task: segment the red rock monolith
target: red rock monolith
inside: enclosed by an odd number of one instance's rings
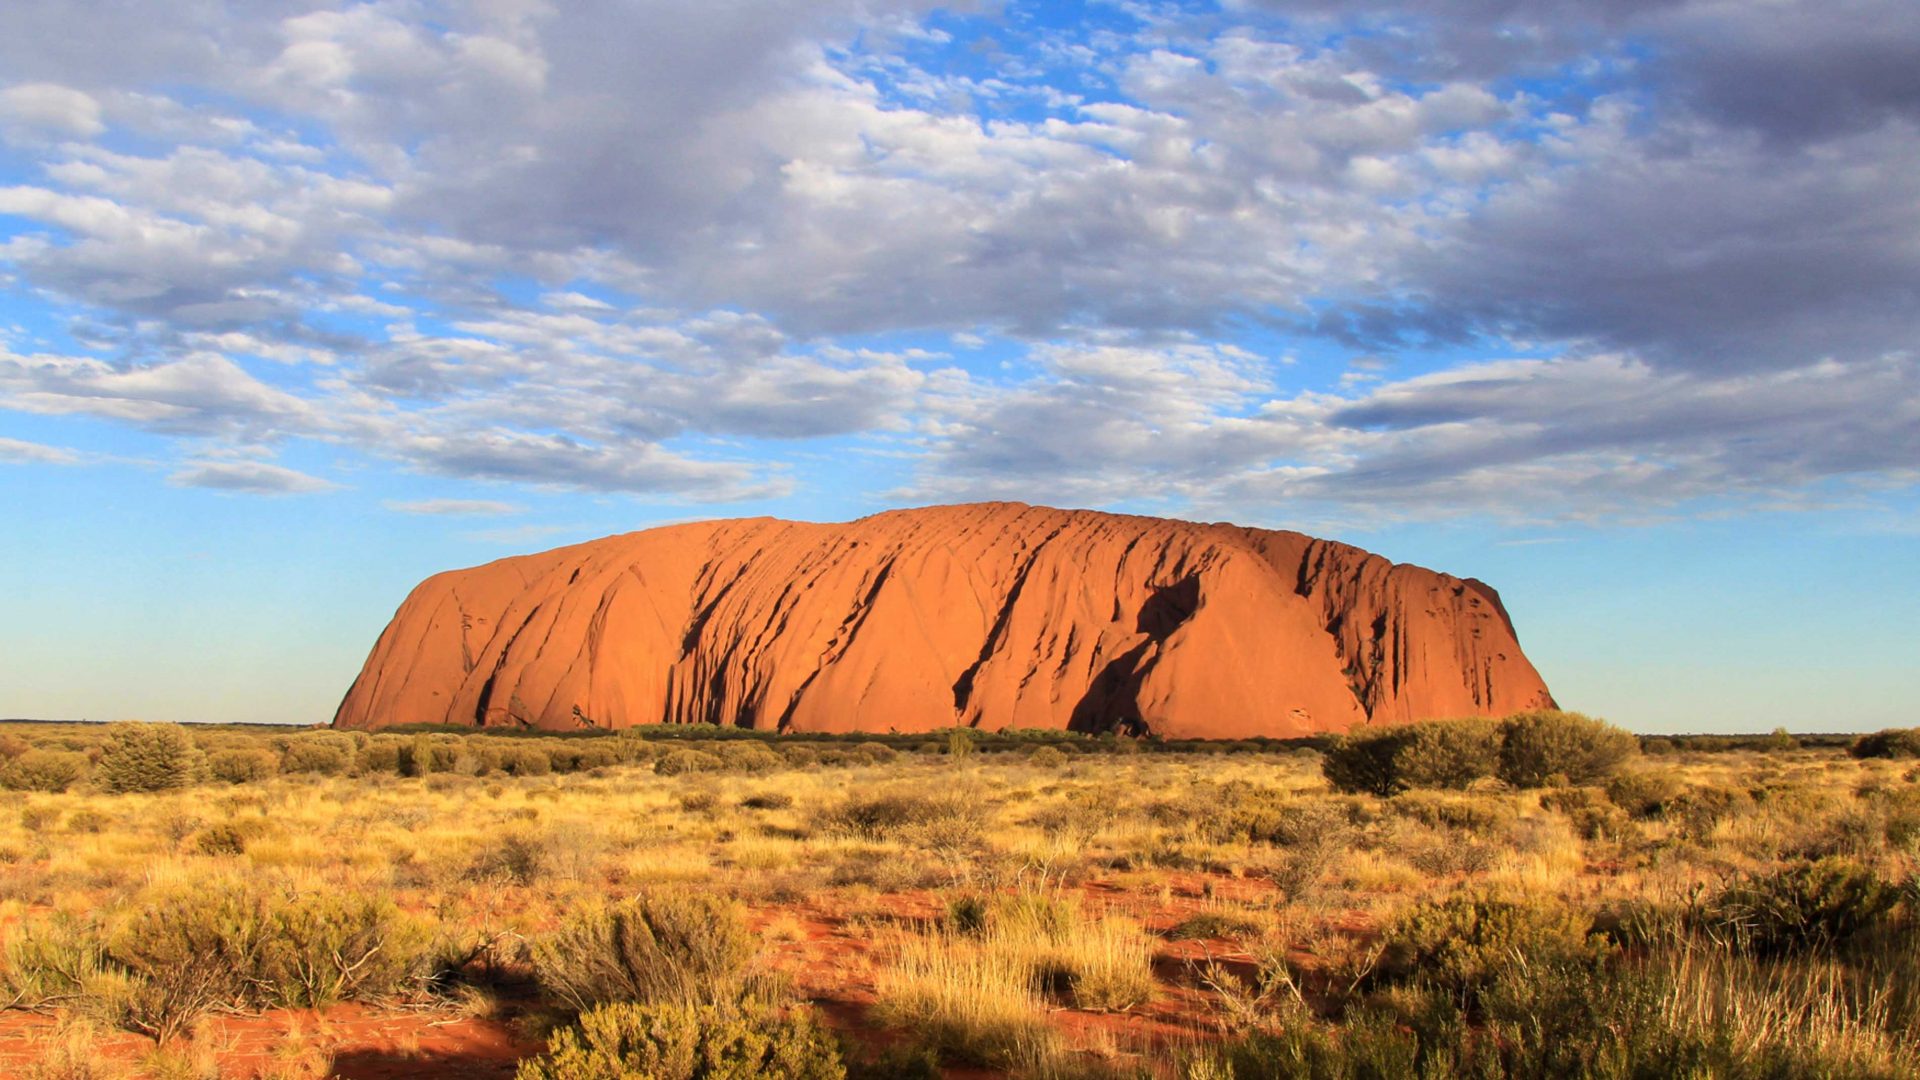
[[[382,634],[335,716],[337,727],[364,729],[411,723],[574,729],[664,723],[710,723],[795,731],[915,732],[954,727],[1119,730],[1183,737],[1295,736],[1418,719],[1500,714],[1553,704],[1546,685],[1521,651],[1506,613],[1492,588],[1291,532],[1009,504],[978,504],[893,511],[838,525],[749,518],[662,527],[436,575],[416,586]]]

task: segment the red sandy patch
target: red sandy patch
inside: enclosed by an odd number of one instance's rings
[[[505,1020],[462,1017],[446,1011],[386,1010],[344,1003],[321,1010],[275,1010],[256,1015],[211,1017],[199,1037],[215,1047],[225,1075],[248,1078],[272,1067],[302,1047],[332,1055],[333,1075],[347,1080],[487,1080],[512,1077],[518,1062],[545,1049]],[[831,901],[758,908],[750,914],[770,965],[790,978],[795,992],[814,1003],[828,1025],[862,1046],[879,1052],[906,1039],[911,1033],[886,1029],[872,1019],[875,970],[883,962],[887,923],[909,932],[936,923],[944,909],[942,897],[926,890],[862,897],[858,911],[839,910]],[[1218,1038],[1210,992],[1201,983],[1198,971],[1211,961],[1243,979],[1254,975],[1254,958],[1242,943],[1224,939],[1157,940],[1153,965],[1159,989],[1154,1001],[1123,1013],[1090,1012],[1060,1006],[1050,1017],[1071,1046],[1150,1056]],[[1149,891],[1131,890],[1109,880],[1080,886],[1088,910],[1122,912],[1161,934],[1217,900],[1256,901],[1273,892],[1265,880],[1180,872]],[[15,1075],[55,1044],[59,1024],[52,1016],[0,1011],[0,1077]],[[102,1035],[96,1050],[114,1061],[136,1063],[154,1048],[147,1037],[118,1032]],[[1341,930],[1366,934],[1365,917],[1350,914],[1338,920]],[[1310,967],[1316,961],[1303,953],[1294,958]]]
[[[197,1036],[215,1047],[225,1075],[244,1077],[264,1072],[303,1046],[331,1053],[334,1063],[332,1075],[347,1080],[488,1080],[511,1077],[519,1060],[542,1050],[542,1044],[519,1038],[505,1023],[426,1012],[377,1010],[359,1004],[344,1004],[320,1010],[275,1010],[256,1015],[213,1017]],[[51,1017],[21,1013],[0,1014],[0,1074],[8,1075],[40,1058],[57,1038],[58,1023]],[[100,1037],[93,1050],[112,1060],[134,1063],[153,1050],[153,1041],[135,1034],[117,1033]]]

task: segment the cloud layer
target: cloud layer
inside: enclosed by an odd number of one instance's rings
[[[1910,485],[1920,464],[1920,23],[1900,0],[1744,5],[1715,0],[1308,2],[1094,8],[1065,26],[1044,6],[956,12],[882,0],[801,4],[186,4],[153,8],[17,0],[0,15],[0,293],[24,328],[0,338],[0,408],[139,429],[176,447],[169,482],[243,493],[320,493],[350,483],[277,463],[292,442],[454,480],[728,503],[807,490],[807,455],[853,441],[896,466],[870,484],[871,498],[1009,497],[1103,503],[1146,499],[1245,516],[1633,518],[1685,508],[1809,503]],[[445,499],[394,506],[409,513],[501,513],[507,499]],[[60,465],[68,452],[8,438],[5,460]],[[91,26],[89,48],[64,45],[74,23]]]

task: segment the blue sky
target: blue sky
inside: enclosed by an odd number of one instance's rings
[[[832,521],[893,507],[997,497],[1295,528],[1495,584],[1561,702],[1643,730],[1856,730],[1920,722],[1920,333],[1920,17],[1905,0],[1732,4],[1714,0],[969,4],[855,2],[123,5],[17,0],[0,9],[0,488],[12,527],[0,534],[0,716],[325,721],[405,590],[432,571],[672,520],[763,514]]]

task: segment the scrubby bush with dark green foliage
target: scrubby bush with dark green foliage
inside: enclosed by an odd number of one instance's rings
[[[397,763],[398,771],[407,776],[424,777],[434,773],[445,773],[453,770],[459,756],[459,743],[452,737],[434,737],[423,733],[412,736],[402,750]]]
[[[1324,753],[1322,771],[1327,780],[1339,791],[1390,797],[1408,789],[1412,785],[1406,776],[1405,757],[1413,744],[1412,732],[1403,726],[1347,733],[1335,741]]]
[[[693,749],[675,749],[664,754],[654,761],[654,771],[661,775],[671,776],[689,773],[718,771],[725,768],[725,762],[716,755]]]
[[[1516,787],[1542,787],[1552,783],[1587,785],[1602,781],[1638,752],[1638,742],[1630,733],[1582,715],[1547,710],[1516,714],[1497,722],[1477,719],[1432,721],[1351,732],[1329,745],[1322,760],[1322,772],[1337,790],[1388,797],[1413,788],[1465,788],[1493,775]]]
[[[391,994],[427,975],[428,935],[384,898],[355,892],[301,891],[240,879],[193,881],[144,899],[110,936],[105,956],[134,979],[125,1012],[128,1025],[166,1043],[214,1007],[319,1006],[342,1000],[367,1000]]]
[[[88,761],[84,754],[69,751],[29,749],[0,764],[0,788],[19,791],[64,792],[87,773]]]
[[[402,772],[401,762],[406,749],[406,741],[396,737],[375,735],[358,749],[352,768],[357,774],[398,774]]]
[[[110,792],[149,792],[175,789],[203,781],[208,773],[205,757],[185,728],[175,724],[130,723],[109,725],[96,768],[96,777],[101,787]]]
[[[536,746],[504,748],[499,757],[498,768],[510,775],[519,776],[543,776],[552,773],[552,760],[545,750]]]
[[[1651,818],[1659,815],[1666,806],[1681,796],[1687,789],[1687,784],[1680,774],[1669,768],[1657,766],[1621,770],[1605,782],[1604,789],[1609,799],[1617,806],[1636,818]]]
[[[1587,787],[1569,787],[1548,790],[1541,794],[1541,807],[1561,813],[1584,840],[1617,839],[1629,830],[1627,814],[1609,798],[1602,789]]]
[[[531,828],[519,827],[505,830],[483,840],[468,863],[465,875],[468,880],[501,882],[524,886],[536,884],[546,877],[556,860],[551,840],[545,833]]]
[[[266,822],[257,818],[243,820],[220,822],[204,828],[192,838],[193,849],[202,854],[218,856],[243,854],[250,843],[265,832],[267,828]]]
[[[728,770],[751,773],[765,773],[781,768],[785,763],[781,756],[760,742],[737,742],[724,744],[715,748],[714,753]]]
[[[532,945],[535,973],[546,992],[581,1013],[603,1004],[627,1002],[709,1005],[739,1000],[746,985],[757,946],[738,903],[709,893],[658,888],[620,903],[585,907]]]
[[[1332,1024],[1296,1007],[1257,1031],[1191,1053],[1183,1063],[1182,1080],[1437,1080],[1441,1078],[1536,1078],[1540,1080],[1654,1080],[1681,1077],[1721,1080],[1896,1080],[1912,1074],[1888,1067],[1868,1049],[1836,1054],[1834,1048],[1803,1045],[1790,1027],[1745,1028],[1735,1011],[1697,1016],[1672,1005],[1688,994],[1684,974],[1612,959],[1600,964],[1517,958],[1487,984],[1472,1018],[1441,988],[1418,985],[1368,999]]]
[[[946,845],[977,838],[984,829],[985,815],[978,803],[958,793],[924,794],[896,791],[881,791],[875,793],[855,795],[822,814],[821,824],[828,832],[870,840],[907,839]]]
[[[1556,964],[1567,967],[1591,967],[1602,960],[1607,946],[1594,934],[1591,917],[1556,904],[1475,893],[1463,893],[1420,903],[1404,914],[1389,933],[1380,971],[1391,979],[1417,976],[1427,984],[1444,990],[1465,1009],[1477,1010],[1484,994],[1515,964]]]
[[[1863,736],[1852,745],[1849,751],[1853,757],[1862,759],[1875,758],[1920,758],[1920,728],[1889,729]]]
[[[691,1005],[682,1003],[648,1004],[619,1003],[601,1006],[584,1013],[577,1024],[554,1033],[545,1056],[521,1063],[515,1078],[522,1080],[838,1080],[847,1076],[834,1039],[805,1008],[778,1008],[756,1003]]]
[[[333,732],[313,732],[288,738],[285,742],[281,753],[280,772],[287,774],[343,775],[352,770],[356,756],[356,748],[353,740],[343,733]]]
[[[228,749],[215,751],[208,756],[209,773],[214,780],[235,784],[261,781],[279,773],[279,757],[264,748],[248,749]]]
[[[1752,810],[1755,804],[1751,794],[1741,788],[1718,785],[1695,785],[1687,787],[1661,805],[1658,816],[1675,824],[1682,835],[1696,839],[1706,837],[1721,822]]]
[[[1513,715],[1501,721],[1497,776],[1516,787],[1540,787],[1556,781],[1566,784],[1585,785],[1600,783],[1638,753],[1638,740],[1629,732],[1579,713],[1544,710]]]
[[[6,939],[4,952],[0,954],[0,1006],[39,1009],[73,1002],[89,994],[112,997],[118,989],[118,975],[109,964],[98,925],[65,913],[56,913],[49,916],[31,917],[18,923]]]
[[[1288,792],[1241,783],[1231,783],[1197,792],[1195,798],[1156,808],[1155,817],[1173,824],[1187,819],[1195,822],[1201,835],[1215,842],[1243,842],[1268,844],[1296,851],[1327,843],[1342,844],[1353,826],[1353,800],[1321,797],[1300,797]],[[1082,813],[1091,814],[1098,808],[1082,807]]]
[[[1405,780],[1411,787],[1464,789],[1495,772],[1501,741],[1501,730],[1493,721],[1478,719],[1460,719],[1419,723],[1410,726],[1411,742],[1404,752],[1402,767]]]
[[[1709,899],[1698,916],[1698,923],[1715,938],[1744,953],[1763,957],[1833,948],[1851,939],[1887,916],[1901,899],[1899,889],[1870,868],[1845,858],[1831,857],[1815,861],[1803,860],[1769,872],[1745,876]]]

